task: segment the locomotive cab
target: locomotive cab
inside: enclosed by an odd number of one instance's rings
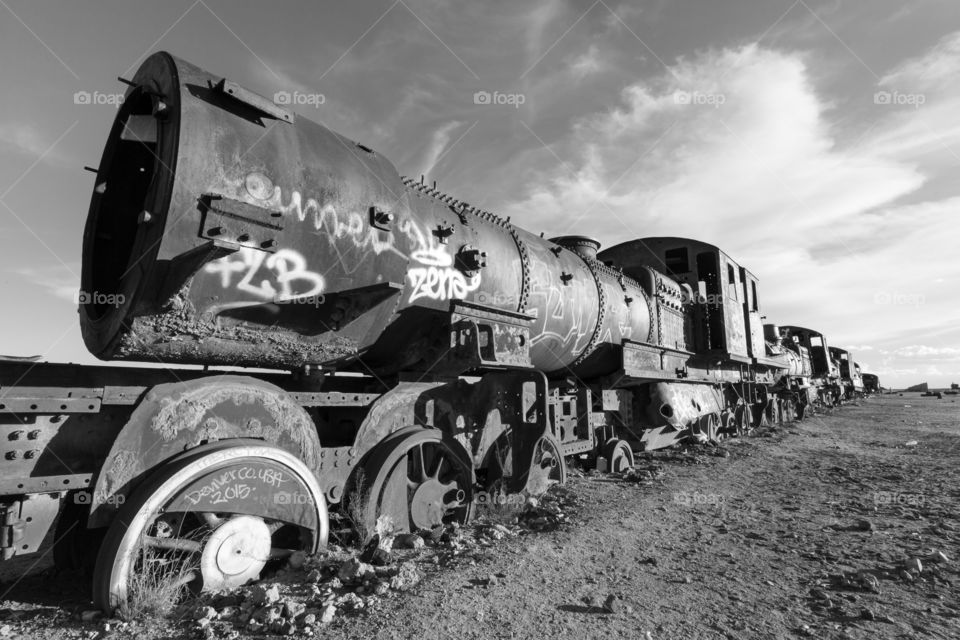
[[[697,292],[694,322],[703,329],[695,332],[697,337],[696,351],[716,360],[731,360],[750,364],[753,358],[764,356],[762,325],[760,320],[756,278],[740,266],[716,246],[695,240],[676,237],[650,237],[627,242],[608,249],[600,254],[601,259],[611,260],[632,276],[644,267],[662,271],[682,285],[686,285]]]

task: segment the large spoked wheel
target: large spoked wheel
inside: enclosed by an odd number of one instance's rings
[[[735,430],[737,436],[745,436],[752,430],[751,417],[751,413],[748,406],[744,404],[740,404],[735,409],[733,414]]]
[[[705,443],[716,444],[725,437],[722,427],[722,417],[716,413],[709,413],[698,418],[695,426],[698,436],[698,440]]]
[[[325,499],[315,477],[302,461],[287,451],[251,440],[228,440],[198,447],[161,466],[133,492],[111,525],[98,554],[93,581],[94,604],[109,614],[136,612],[148,595],[155,600],[158,592],[172,603],[188,593],[209,592],[235,588],[257,578],[270,561],[279,561],[297,550],[311,553],[326,545],[329,523]]]
[[[365,504],[362,515],[367,532],[376,531],[378,520],[394,531],[414,531],[454,522],[464,523],[469,519],[472,500],[473,474],[472,464],[456,441],[434,429],[417,428],[398,432],[377,446],[362,467],[363,476],[358,495],[356,488],[351,499]]]
[[[633,452],[628,443],[622,439],[611,438],[605,444],[603,450],[603,455],[607,458],[609,471],[613,473],[622,473],[634,467],[634,459]]]
[[[765,415],[769,426],[775,426],[781,422],[779,402],[775,397],[768,400],[765,410]]]
[[[528,473],[525,489],[528,495],[536,496],[544,493],[555,484],[562,484],[566,482],[566,466],[558,442],[551,435],[545,435],[538,439],[534,448],[534,453]]]

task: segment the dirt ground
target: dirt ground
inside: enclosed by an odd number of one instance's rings
[[[702,447],[656,452],[637,457],[637,478],[579,473],[542,505],[537,517],[499,527],[478,526],[417,551],[403,552],[422,579],[397,591],[384,588],[358,611],[344,605],[331,622],[287,626],[293,637],[354,638],[718,638],[960,638],[960,404],[957,397],[923,398],[913,393],[872,398],[807,420],[727,441],[721,448]],[[224,602],[213,602],[213,622],[154,620],[146,622],[78,621],[78,613],[89,607],[81,582],[53,574],[41,561],[25,579],[5,571],[0,608],[0,638],[95,638],[256,637],[247,624],[220,619]],[[329,558],[278,577],[281,592],[312,610],[331,600]]]

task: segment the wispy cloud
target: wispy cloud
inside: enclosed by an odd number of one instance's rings
[[[34,158],[42,157],[45,163],[56,165],[64,165],[71,164],[72,160],[62,151],[56,148],[51,149],[51,145],[55,140],[57,136],[42,132],[34,123],[8,121],[0,123],[0,148],[4,148],[15,153]]]
[[[22,267],[10,270],[26,281],[27,284],[62,301],[66,301],[75,304],[80,286],[77,276],[80,272],[81,267],[79,263],[70,263],[66,265],[56,265],[33,267]]]

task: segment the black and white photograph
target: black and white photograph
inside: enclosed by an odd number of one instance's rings
[[[0,547],[0,640],[432,639],[843,640],[960,638],[960,39],[960,3],[949,0],[0,0]]]

